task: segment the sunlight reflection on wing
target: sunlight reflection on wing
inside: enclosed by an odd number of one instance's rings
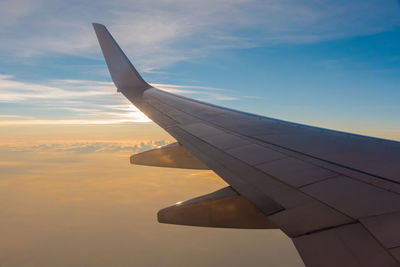
[[[121,117],[127,118],[131,118],[133,122],[150,122],[151,120],[143,113],[132,106],[135,110],[133,111],[121,114]],[[127,120],[121,120],[124,122]]]

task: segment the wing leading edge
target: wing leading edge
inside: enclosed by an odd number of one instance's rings
[[[268,222],[279,228],[291,238],[307,266],[400,266],[400,232],[396,227],[400,222],[400,143],[392,141],[356,135],[297,124],[222,108],[168,93],[152,87],[144,81],[124,54],[111,35],[103,25],[93,24],[112,78],[116,86],[129,100],[149,117],[174,137],[186,149],[222,178],[242,197],[252,204],[268,218]],[[175,206],[170,214],[175,214],[181,210]],[[185,205],[185,209],[193,204]],[[189,224],[196,225],[192,220]]]

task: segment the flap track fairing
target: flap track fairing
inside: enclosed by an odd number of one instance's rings
[[[254,229],[276,229],[276,227],[269,219],[247,200],[229,186],[215,192],[180,203],[174,205],[163,209],[158,212],[158,221],[161,223],[194,226],[229,228]]]
[[[179,143],[175,143],[159,148],[154,149],[136,154],[131,156],[130,160],[131,164],[151,166],[162,167],[178,168],[193,169],[209,169],[206,165]]]

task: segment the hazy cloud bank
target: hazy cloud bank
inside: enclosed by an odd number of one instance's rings
[[[40,144],[6,144],[0,145],[0,152],[39,152],[69,152],[82,154],[99,153],[137,153],[163,146],[170,142],[163,140],[141,140],[129,142],[113,141],[85,141],[73,142],[60,140],[62,141],[54,141],[44,142]]]

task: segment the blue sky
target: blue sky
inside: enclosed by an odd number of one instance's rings
[[[248,0],[194,1],[172,0],[132,1],[47,1],[3,0],[0,4],[1,41],[0,51],[0,125],[49,124],[86,124],[131,122],[142,122],[147,120],[121,96],[115,93],[90,22],[99,22],[106,25],[146,80],[166,90],[225,106],[283,119],[343,130],[390,138],[400,139],[400,104],[400,6],[398,1],[306,1],[272,0],[264,1]]]

